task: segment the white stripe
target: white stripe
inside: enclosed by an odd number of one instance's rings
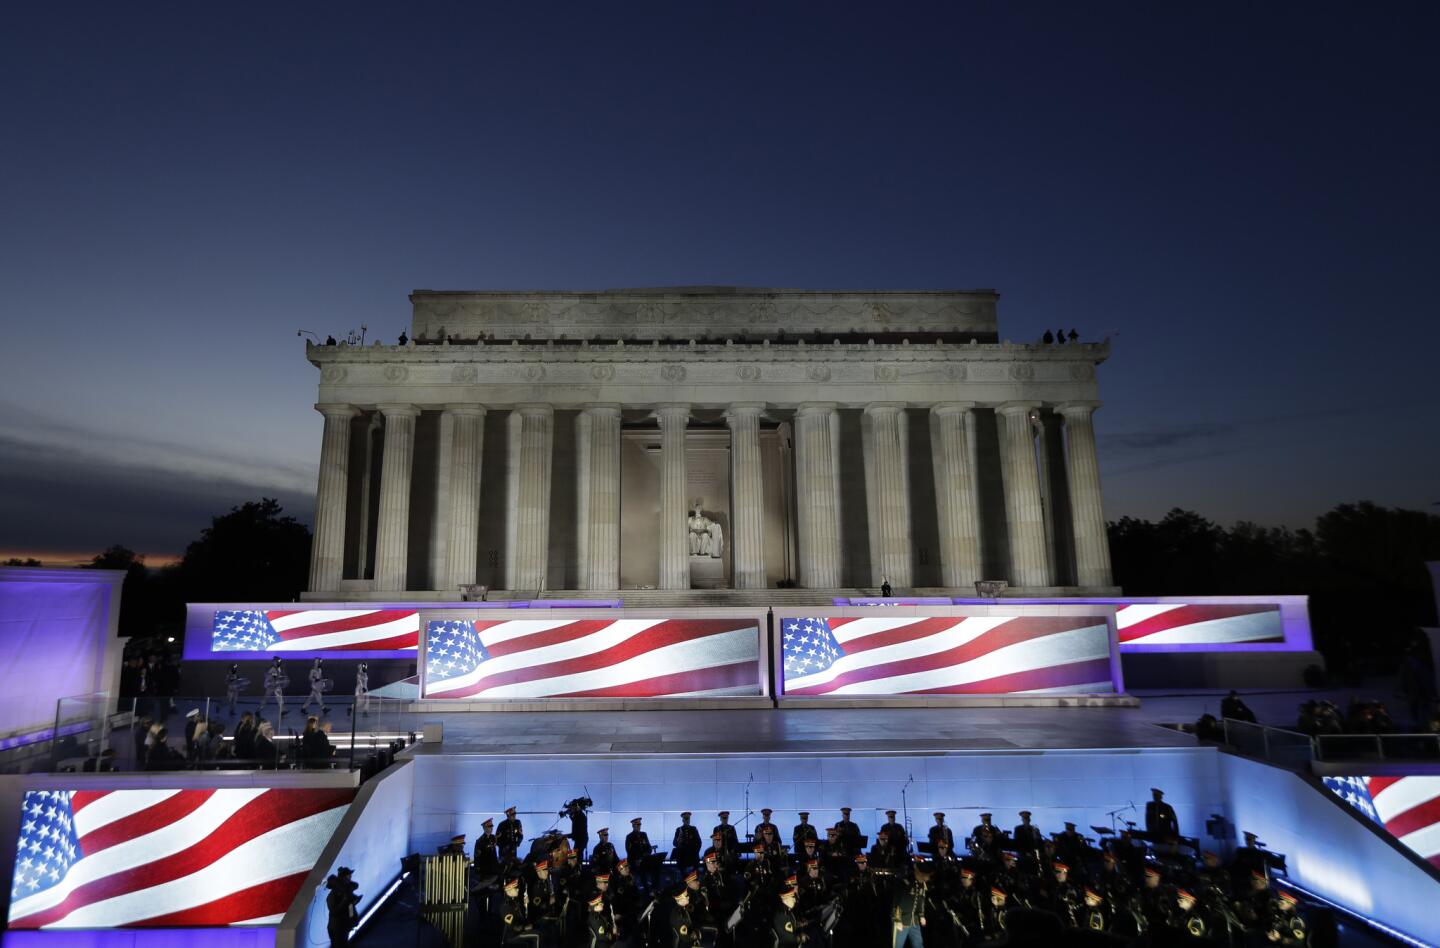
[[[745,661],[754,662],[759,659],[756,626],[743,629],[711,635],[650,650],[626,660],[594,670],[487,688],[471,696],[475,698],[511,698],[540,697],[614,687],[646,679]],[[428,696],[444,697],[449,689],[431,692]]]
[[[1387,823],[1399,815],[1433,800],[1440,795],[1440,776],[1412,776],[1402,778],[1389,785],[1372,797],[1377,813],[1382,821]]]
[[[162,802],[179,793],[179,789],[159,790],[137,790],[113,791],[86,806],[74,815],[74,828],[78,839],[106,825]]]
[[[1413,851],[1422,858],[1428,859],[1440,853],[1440,823],[1434,823],[1397,838],[1399,842]]]
[[[1130,604],[1121,606],[1117,609],[1116,616],[1117,628],[1122,630],[1134,624],[1145,621],[1155,616],[1184,607],[1186,603],[1170,603],[1166,604]]]
[[[333,834],[348,807],[342,805],[273,829],[236,847],[214,862],[186,876],[145,889],[79,907],[59,922],[44,928],[118,927],[200,906],[263,883],[312,869],[325,844]]]
[[[637,634],[667,620],[663,619],[638,620],[618,620],[593,633],[569,642],[534,648],[512,654],[492,658],[465,675],[436,684],[438,690],[426,692],[438,696],[474,685],[493,675],[518,669],[529,668],[556,661],[563,661],[613,648]],[[488,632],[482,634],[482,642],[488,648],[491,644]],[[573,620],[548,623],[551,628],[569,623]],[[512,629],[507,629],[507,639],[518,637]],[[519,626],[522,622],[513,622],[506,626]],[[427,650],[427,667],[431,655]]]
[[[500,643],[524,636],[535,634],[570,624],[578,620],[570,619],[557,619],[553,620],[503,620],[480,631],[481,641],[488,646],[493,643]]]
[[[1125,641],[1124,645],[1173,644],[1218,644],[1250,641],[1281,636],[1283,631],[1278,610],[1194,622],[1162,630]]]
[[[268,619],[272,627],[278,632],[282,632],[313,625],[346,620],[363,616],[376,614],[382,610],[302,610],[283,617]]]
[[[897,675],[843,685],[827,693],[834,695],[882,695],[910,693],[967,684],[996,677],[1100,658],[1108,657],[1108,631],[1105,626],[1093,626],[1048,635],[1016,643],[993,650],[966,662],[934,670]]]
[[[830,629],[838,643],[845,644],[856,639],[898,628],[918,624],[926,619],[911,617],[862,617]],[[955,617],[955,624],[958,625],[964,621],[964,617]],[[823,619],[816,620],[828,624],[827,620]]]
[[[1107,680],[1078,684],[1026,690],[1011,692],[1015,694],[1034,695],[1065,694],[1075,694],[1079,695],[1092,694],[1111,693],[1115,690],[1113,681]]]
[[[76,862],[61,881],[51,888],[13,903],[9,914],[12,922],[60,904],[72,892],[81,886],[114,874],[159,861],[183,851],[207,836],[222,822],[252,800],[266,792],[266,788],[231,788],[217,791],[188,815],[161,828],[110,847]]]
[[[940,632],[909,641],[867,650],[843,656],[824,671],[795,678],[787,677],[785,683],[786,690],[793,690],[825,684],[845,673],[880,664],[905,660],[938,653],[962,646],[997,627],[1014,620],[1013,616],[1001,617],[966,617],[955,625]],[[884,619],[873,621],[890,623],[889,629],[912,623],[916,620],[897,620]],[[839,631],[847,630],[849,626],[871,621],[863,619],[843,625]],[[872,626],[871,633],[882,630]]]
[[[273,652],[292,651],[303,651],[350,646],[361,643],[381,640],[408,634],[418,635],[419,627],[418,615],[410,615],[396,620],[358,629],[319,634],[286,641],[278,641],[266,649]]]
[[[281,913],[250,919],[235,921],[228,924],[237,927],[246,926],[256,926],[277,925],[283,918],[285,913]]]

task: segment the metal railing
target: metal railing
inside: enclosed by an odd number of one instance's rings
[[[1222,722],[1224,730],[1224,741],[1227,746],[1245,755],[1258,758],[1296,770],[1308,770],[1310,763],[1315,760],[1316,751],[1312,738],[1300,732],[1265,725],[1226,718]]]
[[[1440,761],[1440,734],[1324,734],[1311,736],[1298,731],[1226,718],[1223,722],[1225,744],[1238,752],[1298,770],[1307,769],[1312,762],[1337,763],[1367,761],[1412,762],[1419,761]]]

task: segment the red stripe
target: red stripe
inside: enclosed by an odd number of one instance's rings
[[[299,789],[268,790],[251,800],[192,845],[172,855],[94,880],[75,889],[61,903],[23,919],[26,927],[40,927],[60,920],[80,907],[166,883],[194,873],[210,865],[247,841],[298,820],[348,804],[353,799],[354,791],[346,789],[303,790]],[[182,795],[203,793],[207,796],[214,791],[182,791]]]
[[[309,872],[300,872],[250,887],[222,898],[187,909],[140,920],[123,927],[190,927],[231,925],[236,922],[278,914],[287,911]]]
[[[603,630],[614,623],[613,619],[579,620],[532,634],[519,636],[491,645],[487,643],[485,647],[492,657],[499,657],[529,650],[535,648],[565,643]],[[473,623],[483,642],[483,632],[503,624],[507,620],[493,621],[479,620]]]
[[[910,674],[961,665],[1007,646],[1081,628],[1104,628],[1093,625],[1098,621],[1096,617],[1023,617],[1010,620],[959,646],[933,654],[866,666],[843,673],[827,683],[787,690],[787,694],[798,695],[825,694],[845,685],[900,675]]]
[[[747,661],[656,677],[607,688],[557,694],[546,697],[580,698],[585,697],[660,697],[713,689],[749,686],[758,695],[757,664]]]
[[[418,646],[418,630],[387,638],[360,641],[338,645],[322,646],[314,647],[313,651],[338,652],[361,650],[389,650],[405,648],[414,648]],[[288,652],[281,650],[272,653],[284,657]]]
[[[160,829],[181,819],[198,809],[214,793],[214,789],[199,790],[183,790],[151,806],[111,822],[79,838],[79,847],[83,856],[90,856],[110,847]]]
[[[1397,838],[1440,822],[1440,796],[1436,796],[1415,806],[1396,814],[1383,824]]]
[[[913,694],[1005,694],[1042,689],[1084,685],[1112,680],[1109,658],[1104,658],[1023,671],[953,686],[909,692]],[[1114,691],[1112,684],[1106,691]]]
[[[417,617],[416,629],[418,633],[418,613],[411,610],[380,610],[373,613],[326,621],[317,621],[313,623],[277,632],[283,640],[287,641],[336,632],[359,630],[409,617]],[[268,619],[272,620],[308,612],[320,612],[321,610],[278,610],[265,613]]]
[[[1283,628],[1279,628],[1279,607],[1272,604],[1259,605],[1251,604],[1186,604],[1151,617],[1118,630],[1120,643],[1131,642],[1159,632],[1198,623],[1274,612],[1278,631],[1274,635],[1242,640],[1256,642],[1283,641]]]
[[[1368,784],[1368,789],[1373,801],[1381,791],[1405,778],[1399,777],[1370,777]]]
[[[579,673],[608,667],[665,646],[736,631],[757,631],[755,626],[736,625],[738,620],[728,619],[666,620],[606,649],[590,654],[482,677],[465,696],[475,695],[492,688]],[[437,693],[442,697],[461,697],[461,694],[446,694],[442,683]]]
[[[72,796],[70,802],[72,813],[78,813],[87,806],[97,801],[113,791],[76,791]]]
[[[906,625],[876,632],[846,641],[842,646],[847,654],[852,654],[899,643],[907,642],[945,632],[963,623],[967,617],[956,617],[952,616],[918,619]],[[832,619],[831,626],[832,631],[836,628]]]

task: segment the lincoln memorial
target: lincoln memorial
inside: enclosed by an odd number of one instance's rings
[[[1000,338],[995,291],[825,291],[686,287],[588,292],[414,291],[411,328],[403,344],[308,345],[306,358],[320,370],[318,409],[324,419],[308,599],[458,599],[462,586],[487,585],[491,598],[559,596],[581,591],[632,600],[745,601],[745,590],[791,589],[818,602],[833,594],[872,593],[887,580],[896,594],[974,595],[977,580],[1005,580],[1011,594],[1072,595],[1113,593],[1092,418],[1098,406],[1096,372],[1109,346],[1076,340],[1020,345]]]

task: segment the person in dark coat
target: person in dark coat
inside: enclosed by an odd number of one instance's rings
[[[1163,841],[1175,839],[1180,835],[1177,816],[1172,806],[1163,800],[1164,792],[1157,788],[1152,788],[1152,800],[1147,802],[1145,812],[1146,829],[1155,841]]]
[[[326,886],[329,891],[326,897],[328,915],[327,930],[332,948],[349,945],[349,933],[354,927],[357,918],[356,907],[361,899],[357,891],[358,885],[352,881],[353,870],[347,867],[340,867],[335,874],[330,876],[327,880]]]

